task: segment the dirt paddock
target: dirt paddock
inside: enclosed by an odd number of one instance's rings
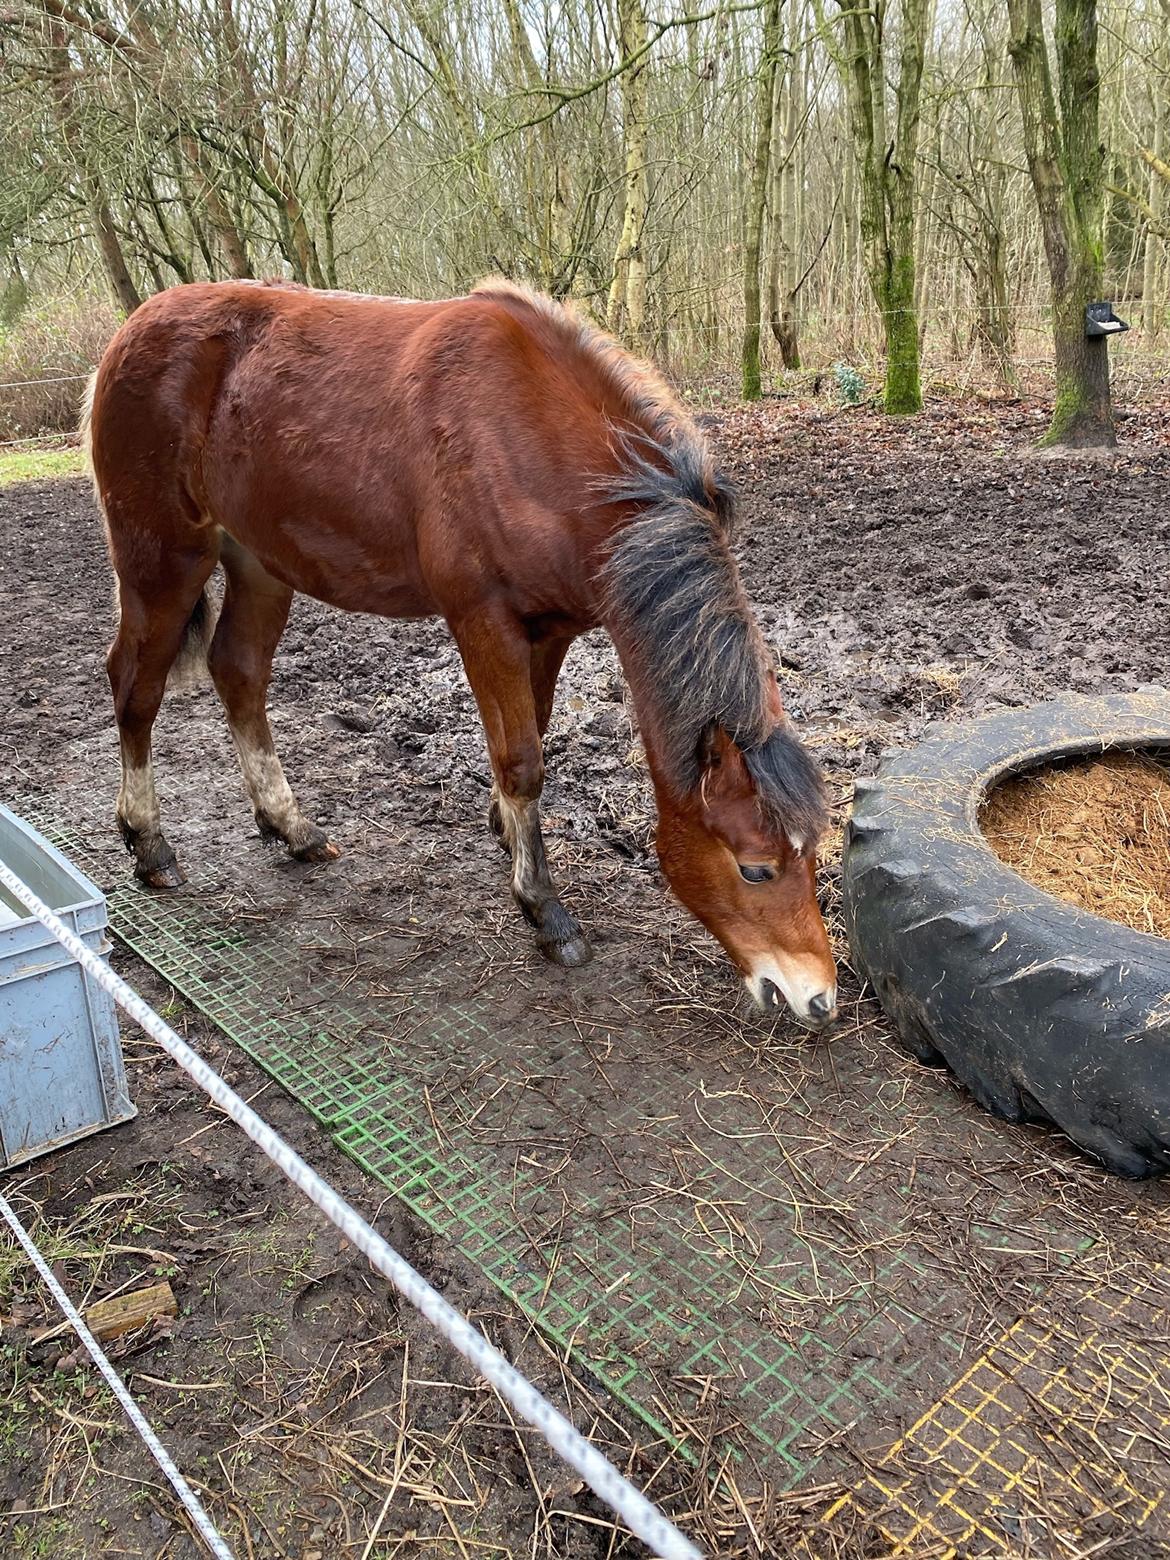
[[[319,1126],[224,1034],[125,948],[114,962],[285,1133],[715,1555],[1170,1555],[1170,1373],[1165,1186],[1111,1180],[1051,1132],[993,1122],[939,1073],[910,1062],[844,963],[841,1029],[826,1041],[756,1015],[720,954],[665,896],[650,850],[650,797],[611,646],[594,634],[570,652],[549,737],[546,811],[551,863],[598,956],[572,975],[544,967],[507,895],[503,860],[484,827],[489,780],[477,720],[453,647],[439,626],[347,617],[299,599],[275,666],[272,727],[294,789],[346,852],[328,869],[293,865],[254,835],[220,711],[207,689],[168,700],[155,735],[164,827],[192,874],[189,911],[226,930],[220,965],[203,951],[197,988],[280,1026],[317,1012],[332,1086],[352,1062],[370,1093]],[[126,1035],[138,1121],[11,1174],[2,1183],[75,1297],[94,1298],[166,1275],[179,1317],[122,1345],[120,1368],[240,1556],[375,1560],[397,1555],[603,1557],[644,1552],[615,1532],[603,1507],[463,1369],[141,1037]],[[1170,414],[1146,409],[1125,422],[1126,455],[1112,463],[1036,462],[1023,452],[1043,425],[1038,409],[936,406],[912,426],[769,402],[708,417],[709,432],[742,492],[744,575],[781,662],[787,703],[846,806],[851,779],[938,717],[1170,679],[1164,596],[1170,556]],[[1,491],[0,795],[59,823],[104,885],[130,876],[109,824],[118,780],[103,661],[110,630],[108,571],[87,485],[66,481]],[[76,1353],[20,1256],[0,1243],[0,1553],[187,1557],[198,1553],[171,1496]],[[401,1080],[421,1103],[411,1153],[371,1158],[400,1131]],[[245,991],[239,949],[279,949],[285,968]],[[838,935],[836,838],[823,863],[825,905]],[[489,1189],[495,1223],[453,1198]]]

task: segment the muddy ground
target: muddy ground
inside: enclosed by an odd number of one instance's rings
[[[593,966],[569,976],[543,966],[507,897],[502,859],[483,828],[489,780],[477,720],[453,647],[438,626],[346,617],[301,599],[279,652],[271,699],[276,739],[300,799],[346,851],[334,868],[297,867],[255,838],[214,697],[204,690],[167,703],[154,746],[168,836],[226,902],[287,935],[301,967],[348,949],[365,993],[431,1012],[475,998],[501,1035],[523,1035],[567,1087],[572,1121],[537,1080],[509,1116],[484,1115],[480,1150],[506,1154],[522,1130],[539,1139],[548,1195],[578,1211],[610,1183],[632,1227],[672,1172],[657,1119],[684,1122],[694,1102],[732,1184],[755,1188],[765,1122],[815,1225],[831,1196],[835,1254],[864,1313],[825,1339],[824,1379],[846,1381],[842,1359],[870,1361],[880,1401],[810,1426],[797,1448],[804,1483],[741,1435],[745,1461],[730,1497],[561,1359],[464,1259],[391,1199],[379,1212],[389,1236],[720,1554],[786,1554],[800,1532],[814,1554],[882,1552],[862,1512],[820,1524],[975,1354],[1045,1294],[1074,1337],[1086,1295],[1120,1275],[1153,1271],[1167,1228],[1165,1189],[1111,1181],[1050,1133],[991,1122],[940,1075],[909,1063],[845,966],[842,1032],[826,1043],[755,1015],[718,951],[665,898],[650,849],[651,802],[612,649],[596,634],[568,658],[549,741],[545,816],[553,866],[598,950]],[[181,1310],[175,1324],[134,1341],[123,1363],[136,1392],[242,1555],[601,1555],[641,1552],[616,1537],[602,1508],[453,1361],[143,1041],[128,1040],[139,1121],[5,1178],[4,1191],[32,1222],[74,1294],[98,1296],[157,1272],[170,1276]],[[1168,417],[1151,409],[1130,416],[1118,461],[1046,463],[1027,452],[1042,423],[1037,408],[935,405],[913,425],[769,402],[707,417],[708,431],[742,492],[744,575],[781,662],[787,703],[846,803],[851,779],[936,719],[1055,695],[1170,682],[1164,596],[1170,561]],[[109,632],[109,579],[86,484],[64,482],[0,492],[0,795],[40,796],[92,837],[112,813],[117,771],[102,659]],[[181,1556],[195,1552],[167,1491],[65,1340],[41,1337],[55,1319],[21,1261],[0,1248],[0,1553]],[[125,952],[116,963],[364,1209],[381,1195],[271,1082]],[[679,1368],[661,1377],[676,1432],[707,1448],[735,1430],[741,1400]],[[840,1301],[792,1260],[792,1293],[763,1288],[751,1322],[799,1339]],[[1075,1504],[1068,1519],[1098,1521],[1103,1553],[1126,1552],[1134,1511],[1096,1487]],[[739,1208],[736,1250],[786,1251],[788,1215]],[[1069,1553],[1030,1546],[1031,1507],[971,1552]],[[482,1076],[471,1056],[452,1061],[451,1122]],[[896,1281],[902,1313],[922,1323],[893,1337],[881,1288]],[[825,905],[837,925],[835,850],[824,866]],[[1170,1526],[1156,1515],[1143,1525],[1155,1553]],[[1166,1480],[1160,1452],[1132,1480]],[[873,1255],[892,1244],[915,1259],[899,1267]],[[697,1208],[684,1165],[671,1192]],[[1051,1276],[1077,1250],[1073,1283]],[[638,1107],[630,1131],[614,1100]]]

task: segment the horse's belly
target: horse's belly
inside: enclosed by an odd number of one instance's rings
[[[343,609],[396,617],[425,617],[437,611],[420,570],[413,489],[409,471],[382,440],[337,432],[340,425],[352,430],[352,423],[329,416],[307,394],[291,401],[268,385],[268,396],[253,395],[247,404],[265,406],[265,420],[241,411],[242,389],[222,399],[202,453],[199,496],[209,519],[257,557],[268,572],[294,589]]]
[[[309,595],[339,609],[399,618],[418,618],[434,615],[438,610],[420,576],[413,547],[386,545],[385,538],[369,539],[349,529],[341,531],[322,524],[289,519],[260,528],[242,522],[220,522],[222,529],[257,558],[266,571],[298,592]]]

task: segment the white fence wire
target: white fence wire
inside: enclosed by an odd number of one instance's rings
[[[235,1560],[234,1554],[217,1530],[204,1508],[176,1466],[105,1354],[51,1270],[48,1264],[5,1197],[0,1193],[0,1213],[78,1336],[161,1470],[172,1486],[210,1552],[218,1560]]]
[[[92,370],[83,373],[4,382],[0,382],[0,392],[15,389],[30,388],[45,385],[83,382],[88,379]]]

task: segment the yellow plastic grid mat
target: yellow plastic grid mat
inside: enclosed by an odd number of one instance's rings
[[[1164,1531],[1170,1470],[1170,1272],[1161,1266],[1116,1275],[1074,1296],[1042,1300],[996,1340],[867,1472],[856,1490],[831,1505],[822,1522],[823,1542],[810,1535],[804,1553],[819,1556],[840,1552],[826,1530],[849,1531],[869,1555],[951,1557],[997,1554],[1078,1556],[1116,1552],[1127,1536],[1142,1534],[1141,1548],[1123,1551],[1134,1556],[1170,1555],[1170,1547],[1154,1536]]]

